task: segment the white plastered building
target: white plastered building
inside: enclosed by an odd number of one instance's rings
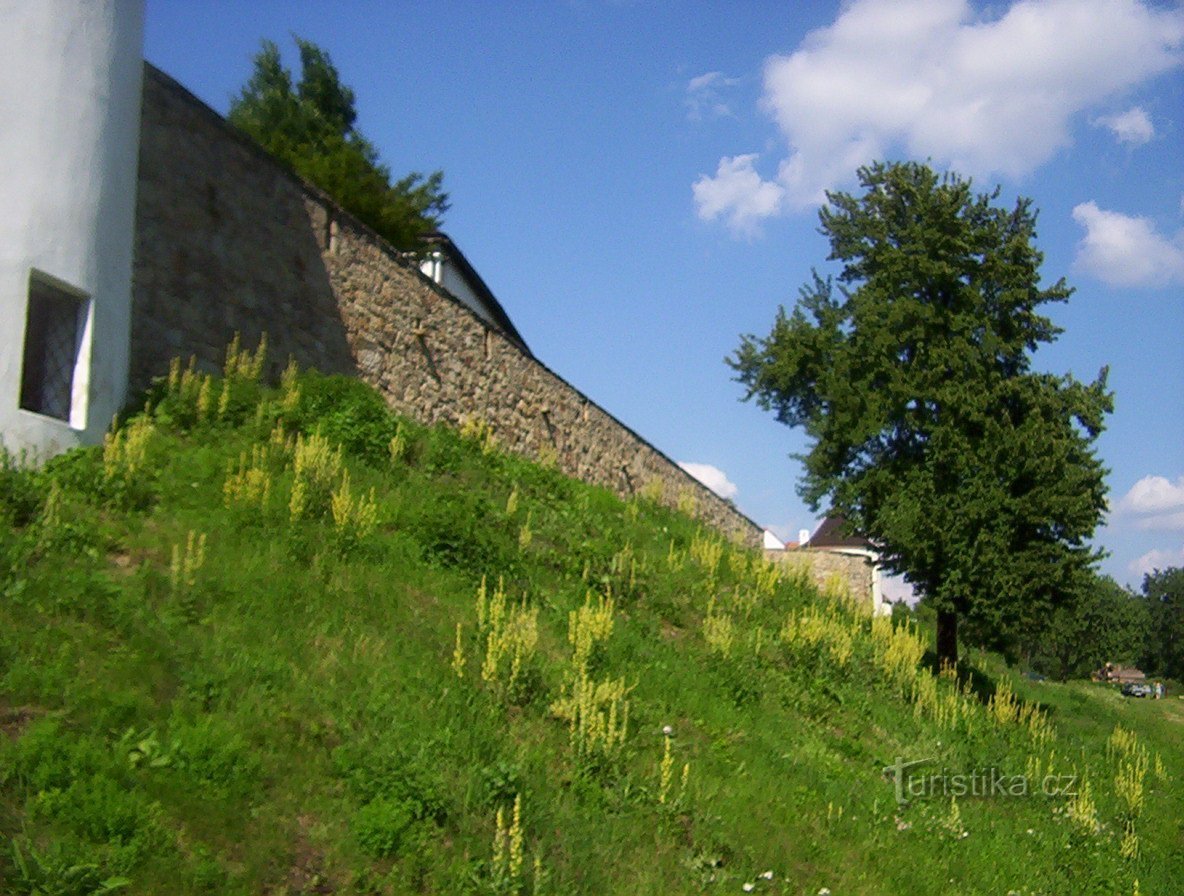
[[[0,172],[0,341],[0,435],[7,450],[36,460],[102,438],[126,390],[142,72],[143,0],[0,0]]]

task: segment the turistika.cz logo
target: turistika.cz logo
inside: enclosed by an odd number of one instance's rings
[[[923,771],[920,767],[929,765],[934,759],[907,760],[898,756],[893,765],[884,767],[883,774],[893,780],[896,801],[902,805],[917,799],[963,797],[994,798],[1012,798],[1034,796],[1071,798],[1077,795],[1078,775],[1049,773],[1036,781],[1025,774],[1010,774],[993,767],[965,772],[946,769]]]

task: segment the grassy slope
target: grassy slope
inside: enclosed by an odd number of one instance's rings
[[[397,423],[362,386],[314,377],[262,394],[243,365],[233,375],[220,421],[217,382],[203,400],[195,377],[160,395],[144,458],[77,451],[36,476],[5,469],[0,536],[0,839],[0,892],[88,893],[123,884],[132,893],[522,892],[647,893],[733,892],[804,893],[1132,893],[1170,893],[1184,876],[1177,785],[1184,773],[1176,702],[1130,704],[1090,685],[1016,685],[1047,708],[1056,734],[1042,737],[1040,717],[1016,722],[909,663],[890,674],[891,657],[915,649],[906,632],[889,633],[787,574],[773,581],[763,563],[644,498],[629,502],[489,448],[477,426],[466,435]],[[313,495],[306,519],[291,521],[292,445],[271,444],[268,502],[225,502],[223,486],[242,453],[266,444],[279,417],[288,433],[322,431],[344,447],[354,497],[374,487],[378,523],[370,533],[337,526]],[[629,709],[623,742],[603,749],[572,736],[556,705],[574,680],[568,617],[589,595],[613,595],[612,633],[591,647],[587,681],[625,680]],[[1045,797],[921,798],[899,808],[882,770],[900,756],[959,774],[995,766],[1008,775],[1052,768],[1088,776],[1099,828],[1093,830],[1084,801]],[[484,576],[489,600],[500,577],[511,605],[537,611],[537,644],[511,682],[506,659],[488,682],[481,676],[490,626],[478,629],[475,597]],[[1123,814],[1114,779],[1145,750],[1149,763],[1137,820],[1138,858],[1120,857]],[[1117,723],[1138,735],[1128,759],[1106,745]],[[204,562],[184,570],[189,533],[205,534]],[[520,827],[511,829],[515,796],[520,796]],[[400,448],[392,463],[387,444],[397,432]],[[456,675],[457,623],[464,668]]]

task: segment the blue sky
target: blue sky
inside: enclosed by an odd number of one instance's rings
[[[669,455],[689,464],[758,522],[790,538],[817,522],[795,493],[804,438],[746,402],[724,362],[744,333],[766,334],[779,304],[792,305],[813,268],[829,271],[816,215],[823,189],[853,189],[857,164],[881,158],[917,158],[970,175],[983,190],[1000,184],[1003,203],[1028,195],[1040,211],[1038,240],[1048,283],[1064,276],[1078,290],[1068,304],[1049,308],[1064,334],[1037,355],[1037,367],[1090,380],[1107,364],[1117,407],[1097,448],[1110,471],[1111,511],[1095,542],[1109,552],[1102,571],[1134,585],[1148,569],[1184,564],[1184,11],[1178,3],[1094,0],[971,3],[958,0],[857,0],[845,3],[670,3],[659,0],[572,0],[563,3],[415,2],[282,3],[265,0],[148,0],[145,56],[223,114],[247,77],[261,38],[274,39],[294,66],[293,33],[324,47],[357,95],[358,123],[396,173],[442,169],[452,203],[444,227],[492,288],[538,357]]]

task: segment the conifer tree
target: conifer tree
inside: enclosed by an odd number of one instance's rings
[[[442,189],[443,175],[439,170],[425,176],[416,171],[392,183],[390,169],[381,162],[377,148],[356,129],[355,93],[342,83],[328,53],[306,40],[295,38],[301,57],[301,80],[294,85],[291,73],[283,66],[277,44],[265,40],[254,61],[253,75],[231,106],[228,120],[256,140],[265,149],[334,197],[340,204],[401,250],[417,251],[424,236],[437,229],[448,206],[448,196]]]

